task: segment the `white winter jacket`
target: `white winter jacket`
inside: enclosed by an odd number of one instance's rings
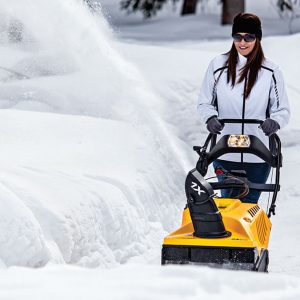
[[[281,72],[276,65],[266,58],[263,63],[256,82],[251,91],[249,96],[245,101],[243,96],[245,81],[237,84],[232,88],[231,83],[227,84],[227,67],[225,64],[227,59],[227,55],[220,55],[212,60],[208,68],[204,78],[198,100],[197,110],[204,124],[211,117],[215,115],[222,119],[228,118],[237,119],[257,119],[264,120],[269,117],[277,121],[281,129],[288,123],[290,115],[289,103],[285,89],[283,77]],[[260,128],[259,129],[257,124],[246,124],[242,133],[242,124],[226,124],[222,132],[220,137],[225,134],[251,134],[257,136],[268,148],[268,139]],[[241,154],[227,154],[220,157],[219,159],[231,161],[241,161]],[[251,154],[243,154],[243,162],[262,162],[261,159]],[[237,66],[237,79],[241,68],[245,65],[247,58],[239,54],[239,60]]]

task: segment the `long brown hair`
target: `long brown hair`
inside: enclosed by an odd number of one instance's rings
[[[258,75],[258,73],[265,58],[262,48],[261,43],[259,38],[256,38],[255,46],[250,54],[248,55],[246,65],[239,71],[239,77],[237,83],[241,83],[243,81],[247,78],[247,84],[244,97],[246,98],[249,96],[253,87],[256,82]],[[228,65],[227,82],[231,84],[233,88],[235,84],[237,75],[236,72],[236,68],[238,61],[238,52],[233,42],[231,50],[225,54],[229,56],[226,63]],[[256,15],[246,14],[252,18],[258,18]]]

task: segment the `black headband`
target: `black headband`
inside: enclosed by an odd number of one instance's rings
[[[232,31],[232,35],[237,33],[239,32],[255,34],[258,39],[261,40],[262,36],[262,30],[261,23],[257,17],[257,19],[251,18],[243,18],[243,14],[240,14],[236,16],[233,21]]]

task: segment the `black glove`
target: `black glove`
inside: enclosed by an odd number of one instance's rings
[[[219,134],[221,133],[219,132],[223,129],[224,125],[221,124],[216,116],[213,116],[209,118],[206,123],[207,125],[207,129],[210,133]]]
[[[276,132],[280,129],[280,126],[277,121],[269,118],[265,120],[261,126],[261,128],[265,134],[265,135],[270,136]]]

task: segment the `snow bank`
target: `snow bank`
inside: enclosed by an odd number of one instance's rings
[[[134,66],[122,58],[109,28],[101,15],[94,17],[80,1],[50,1],[24,0],[21,5],[20,1],[0,2],[1,13],[0,76],[0,107],[11,109],[1,111],[1,147],[0,151],[1,177],[0,196],[4,199],[1,203],[0,234],[0,256],[6,266],[15,265],[38,267],[49,262],[63,262],[89,266],[111,266],[117,263],[125,263],[131,258],[148,253],[145,259],[158,261],[159,243],[153,248],[153,241],[158,240],[177,223],[179,218],[169,219],[169,215],[179,216],[179,209],[184,206],[183,188],[184,174],[182,166],[176,161],[179,154],[185,161],[177,139],[168,139],[169,130],[158,114],[163,108],[159,98],[148,85]],[[53,112],[51,114],[37,112]]]
[[[180,209],[184,204],[181,185],[184,179],[170,156],[155,144],[149,143],[149,139],[138,131],[131,125],[121,121],[111,121],[93,118],[9,110],[2,110],[0,120],[2,145],[0,149],[0,160],[1,164],[0,181],[1,212],[0,221],[0,257],[6,265],[40,266],[50,261],[72,263],[88,266],[110,266],[116,263],[125,263],[130,257],[139,256],[150,250],[148,261],[153,259],[151,251],[156,251],[155,260],[159,255],[159,243],[153,248],[152,241],[161,239],[166,230],[171,230],[175,220],[168,215],[178,215]]]

